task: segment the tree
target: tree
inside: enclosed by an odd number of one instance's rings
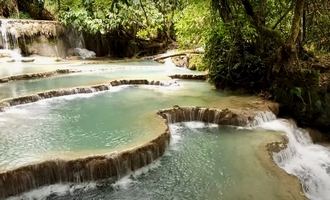
[[[208,43],[206,55],[211,80],[217,87],[243,88],[253,92],[267,91],[271,96],[283,106],[283,111],[287,111],[301,123],[315,125],[319,127],[330,127],[330,123],[326,119],[330,118],[330,107],[327,102],[330,98],[327,88],[320,87],[320,71],[313,69],[313,63],[317,61],[313,55],[304,48],[312,40],[319,40],[315,43],[320,43],[328,38],[324,33],[330,28],[330,13],[324,8],[329,8],[329,2],[321,0],[259,0],[255,1],[245,0],[213,0],[212,5],[218,14],[214,16],[221,19]],[[311,9],[318,12],[319,19],[312,18]],[[323,25],[328,23],[328,29],[317,25],[321,20]],[[311,37],[310,32],[318,33]],[[220,33],[218,26],[222,27]],[[315,38],[318,34],[321,38]]]
[[[269,87],[272,70],[280,71],[284,65],[285,70],[291,68],[294,61],[297,57],[298,53],[297,47],[300,40],[301,29],[302,25],[301,20],[303,15],[304,5],[304,0],[281,0],[276,2],[269,0],[260,0],[253,2],[246,0],[231,1],[227,0],[213,0],[212,5],[219,15],[223,24],[224,29],[229,33],[230,40],[224,40],[219,44],[229,47],[226,50],[222,49],[219,55],[223,55],[221,59],[215,59],[213,55],[219,54],[213,50],[218,49],[210,41],[210,46],[208,54],[211,72],[211,77],[216,84],[221,87],[223,86],[246,87],[249,89],[260,89]],[[221,40],[223,38],[216,36],[220,33],[215,33],[215,37]],[[284,26],[285,31],[280,32],[279,29],[283,29]],[[276,20],[275,16],[282,16]],[[292,16],[291,23],[288,19]],[[287,8],[287,4],[292,5]],[[213,41],[218,40],[213,37]],[[285,10],[284,14],[281,10]],[[223,42],[228,43],[224,45]]]

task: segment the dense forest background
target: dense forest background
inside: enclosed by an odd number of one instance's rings
[[[304,125],[313,126],[326,130],[330,128],[330,97],[329,93],[330,71],[330,1],[325,0],[179,0],[45,0],[0,0],[0,16],[11,18],[55,19],[84,33],[84,37],[89,39],[86,45],[98,45],[98,54],[117,53],[119,57],[132,56],[141,56],[151,52],[155,53],[167,48],[176,47],[184,49],[201,48],[205,49],[205,55],[196,59],[198,69],[208,70],[210,81],[219,88],[226,89],[243,89],[249,92],[256,93],[280,102],[282,106],[282,114],[292,116]]]

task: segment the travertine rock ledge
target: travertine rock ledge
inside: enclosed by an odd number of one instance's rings
[[[111,87],[123,85],[163,85],[165,84],[159,81],[137,80],[114,80],[103,84],[84,87],[80,87],[64,89],[55,90],[47,91],[31,95],[20,97],[8,99],[3,99],[5,100],[0,101],[0,112],[3,111],[7,107],[36,102],[44,99],[48,99],[50,98],[71,95],[77,94],[92,93],[97,92],[106,91],[111,89]]]
[[[119,152],[106,154],[71,160],[51,160],[25,166],[0,173],[0,199],[19,194],[43,186],[60,183],[77,183],[107,179],[111,181],[115,181],[131,172],[149,164],[163,155],[170,141],[170,133],[167,124],[188,121],[200,121],[208,123],[213,123],[221,125],[244,126],[254,126],[265,121],[274,119],[275,115],[270,111],[265,111],[261,112],[255,111],[247,111],[223,109],[194,107],[184,107],[174,106],[173,108],[161,110],[157,113],[164,119],[164,129],[160,130],[158,136],[143,145]],[[108,90],[115,86],[126,85],[163,85],[160,81],[137,80],[121,80],[119,81],[113,81],[104,84],[85,87],[57,90],[39,93],[35,95],[4,100],[0,104],[0,109],[10,106],[33,102],[43,99],[74,94],[98,92]]]
[[[201,75],[185,74],[177,74],[169,76],[170,78],[175,79],[193,80],[207,80],[208,76],[209,75],[203,75],[205,74]]]
[[[48,72],[35,73],[27,74],[17,75],[0,78],[0,83],[5,83],[10,81],[27,80],[33,79],[44,78],[60,75],[74,73],[82,72],[79,70],[61,69],[57,69],[59,70]]]
[[[167,123],[175,123],[193,121],[199,121],[207,123],[212,123],[220,125],[243,126],[256,126],[263,122],[272,120],[276,119],[276,115],[271,111],[250,111],[227,109],[208,108],[194,107],[184,107],[174,106],[173,108],[161,110],[157,113],[169,122]]]

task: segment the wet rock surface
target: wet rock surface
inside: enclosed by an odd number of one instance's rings
[[[200,75],[186,74],[177,74],[169,76],[170,78],[175,79],[193,80],[207,80],[207,77],[209,76],[202,74],[204,75]]]
[[[207,123],[211,123],[220,125],[243,126],[255,126],[262,122],[268,120],[266,115],[270,115],[270,116],[275,118],[275,115],[269,111],[262,112],[260,111],[247,111],[243,110],[223,109],[212,108],[190,107],[184,107],[174,106],[173,108],[161,110],[157,113],[161,116],[169,122],[167,123],[173,123],[193,121],[199,121]]]

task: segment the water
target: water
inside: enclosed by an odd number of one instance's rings
[[[330,149],[321,145],[313,144],[311,139],[307,131],[297,128],[294,123],[286,120],[276,120],[265,124],[261,127],[268,129],[282,131],[286,133],[289,139],[288,148],[274,155],[275,162],[288,173],[297,176],[303,184],[303,188],[308,198],[315,200],[324,200],[329,199],[330,195]]]
[[[191,74],[193,73],[198,74],[198,72],[191,72],[186,69],[174,68],[170,68],[164,65],[154,62],[146,61],[148,62],[131,62],[121,63],[90,65],[83,65],[63,66],[63,68],[69,68],[75,70],[82,70],[86,73],[80,73],[72,74],[56,77],[52,77],[44,79],[31,80],[27,81],[17,81],[0,84],[0,99],[22,96],[48,90],[63,88],[97,84],[116,79],[132,79],[167,80],[169,79],[168,75],[179,73]],[[35,70],[40,70],[37,66]]]
[[[232,108],[241,108],[248,107],[259,98],[251,96],[237,96],[231,93],[219,92],[207,83],[196,81],[178,81],[178,85],[171,87],[123,87],[120,92],[106,92],[98,94],[81,95],[58,98],[27,105],[14,107],[0,114],[0,171],[14,168],[43,160],[56,158],[69,159],[117,151],[143,143],[153,138],[164,128],[163,124],[155,114],[158,110],[175,105]],[[174,134],[173,139],[179,143],[171,147],[169,154],[160,160],[160,165],[144,174],[124,179],[115,186],[99,186],[75,191],[71,186],[64,186],[70,190],[72,195],[59,197],[53,194],[48,198],[59,199],[82,199],[169,199],[165,197],[176,199],[294,199],[287,192],[286,181],[282,184],[259,164],[256,147],[264,140],[272,138],[272,134],[265,131],[253,131],[230,129],[224,129],[225,134],[214,137],[214,127],[205,127],[195,122],[194,126],[181,124],[176,128],[180,134]],[[83,65],[77,61],[59,65],[49,64],[47,68],[40,64],[22,64],[20,70],[7,71],[10,67],[1,67],[0,75],[15,74],[62,68],[87,70],[83,73],[36,80],[12,82],[0,85],[0,99],[25,95],[46,90],[95,84],[114,79],[146,78],[152,80],[168,80],[167,75],[178,73],[194,73],[189,71],[152,62],[132,62]],[[267,129],[285,132],[290,140],[288,149],[274,155],[275,162],[289,173],[298,177],[308,198],[317,200],[326,199],[330,196],[330,153],[328,148],[312,143],[307,133],[288,122],[274,121],[261,126]],[[188,143],[195,135],[201,143]],[[213,135],[214,139],[203,139],[201,135]],[[213,149],[223,153],[219,159]],[[213,166],[204,166],[205,163],[217,163]],[[218,139],[225,142],[212,144]],[[221,168],[228,165],[229,172]],[[206,168],[210,173],[199,170]],[[201,151],[199,155],[194,149]],[[18,67],[17,62],[13,66]],[[225,174],[229,176],[227,181]]]
[[[40,101],[41,102],[9,108],[6,112],[0,114],[0,160],[0,170],[8,169],[30,163],[52,158],[71,158],[122,149],[151,139],[163,130],[163,123],[155,113],[160,109],[170,107],[174,105],[197,106],[217,106],[224,107],[247,106],[252,97],[241,97],[228,95],[217,91],[206,83],[190,81],[179,82],[179,86],[164,87],[150,86],[143,88],[125,87],[119,92],[105,92],[98,94],[93,94],[63,97]]]
[[[272,176],[263,166],[257,155],[260,145],[269,140],[269,136],[275,133],[259,130],[248,130],[225,127],[197,122],[190,122],[171,125],[172,141],[166,155],[150,167],[139,171],[130,176],[124,178],[114,185],[102,184],[97,184],[90,187],[85,187],[76,189],[72,186],[57,188],[52,188],[59,193],[52,192],[47,187],[40,191],[24,195],[31,198],[37,194],[43,198],[58,200],[65,199],[125,199],[129,200],[156,199],[160,200],[164,199],[185,199],[204,200],[227,199],[290,199],[289,192],[284,191],[277,177]]]
[[[4,19],[1,19],[0,22],[0,26],[1,42],[3,51],[2,49],[0,53],[1,54],[7,54],[15,61],[21,61],[22,57],[20,53],[20,49],[19,49],[17,36],[15,35],[15,31],[11,30],[11,29],[8,23],[8,20]]]
[[[10,45],[9,41],[7,26],[7,20],[1,20],[1,25],[0,30],[2,38],[3,49],[9,49],[9,43]]]

